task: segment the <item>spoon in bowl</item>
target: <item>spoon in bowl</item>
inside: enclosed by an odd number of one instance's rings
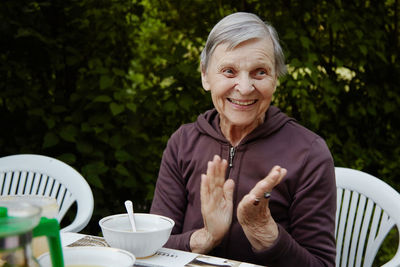
[[[136,228],[134,218],[134,213],[132,201],[128,200],[126,201],[125,202],[125,207],[127,211],[129,219],[131,224],[132,230],[134,232],[136,232]]]

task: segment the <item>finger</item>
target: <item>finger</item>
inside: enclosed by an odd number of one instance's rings
[[[224,159],[223,161],[218,155],[214,155],[213,160],[209,162],[208,163],[207,175],[209,176],[211,181],[210,182],[212,187],[223,187],[223,185],[225,181],[225,174],[227,166],[227,161]]]
[[[224,184],[224,195],[227,202],[232,203],[233,203],[233,198],[234,186],[235,184],[233,180],[232,179],[228,179]]]
[[[207,212],[206,210],[206,206],[207,202],[206,201],[208,198],[207,178],[207,175],[203,174],[201,176],[200,194],[201,212],[203,215]]]
[[[272,189],[278,184],[279,184],[287,172],[287,170],[278,166],[274,166],[271,170],[269,174],[262,180],[257,183],[254,188],[250,191],[249,195],[253,198],[253,200],[257,202],[257,200],[260,201],[264,198],[264,194],[267,192],[272,192]]]
[[[219,186],[223,186],[225,182],[225,178],[226,170],[228,165],[227,160],[223,159],[222,161],[220,158],[217,164],[216,173],[216,182]]]
[[[250,192],[249,194],[252,195],[259,197],[261,197],[266,190],[267,190],[271,191],[275,184],[275,182],[278,178],[280,170],[280,169],[275,166],[275,167],[271,169],[271,170],[266,177],[258,182],[253,188]]]
[[[213,176],[214,174],[214,166],[213,161],[208,161],[207,164],[207,170],[206,172],[207,176]]]
[[[209,191],[208,180],[208,176],[204,174],[201,174],[201,178],[200,193],[201,199],[206,199],[208,197]]]
[[[214,161],[208,161],[207,166],[207,177],[209,177],[209,183],[210,187],[215,187],[215,182],[216,182],[214,178],[215,176],[215,169],[216,167]]]

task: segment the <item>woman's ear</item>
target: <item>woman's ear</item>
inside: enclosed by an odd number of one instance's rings
[[[204,89],[204,90],[209,91],[210,89],[210,85],[208,81],[207,74],[206,69],[205,71],[202,67],[201,76],[202,81],[202,85]]]

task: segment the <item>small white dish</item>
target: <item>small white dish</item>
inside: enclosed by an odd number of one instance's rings
[[[64,264],[66,267],[71,266],[111,267],[130,267],[134,266],[136,259],[134,255],[127,251],[120,249],[113,248],[107,247],[100,247],[83,246],[79,247],[63,247]],[[39,266],[46,267],[52,267],[51,258],[49,253],[45,253],[38,258]]]

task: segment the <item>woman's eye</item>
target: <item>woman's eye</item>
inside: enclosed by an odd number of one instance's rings
[[[258,70],[257,73],[257,75],[265,75],[268,73],[264,70]]]
[[[257,70],[254,72],[255,76],[261,78],[269,74],[268,73],[267,71],[263,69],[258,69],[260,70]]]
[[[227,75],[232,76],[234,75],[234,71],[231,69],[225,69],[224,68],[223,73]]]

